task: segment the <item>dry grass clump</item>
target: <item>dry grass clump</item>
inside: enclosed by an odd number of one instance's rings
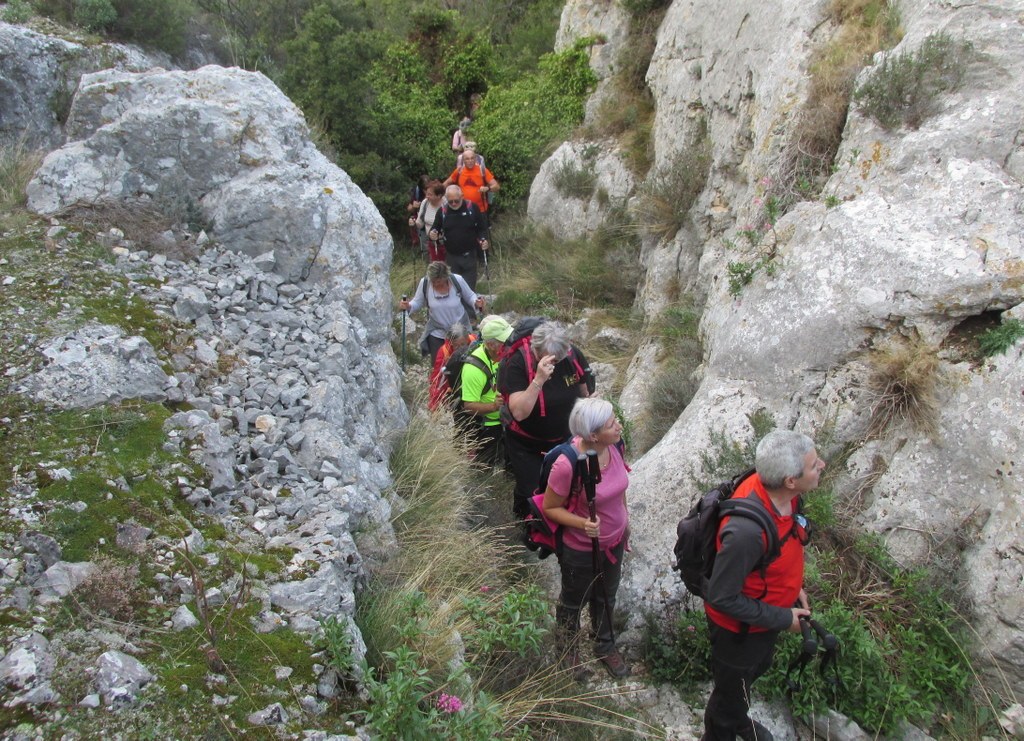
[[[638,223],[645,232],[662,240],[671,239],[685,225],[690,209],[703,190],[707,181],[711,164],[711,144],[707,129],[706,120],[702,119],[692,143],[678,153],[668,166],[649,177],[641,189],[641,197],[638,201],[636,217]]]
[[[142,201],[126,201],[109,200],[92,204],[76,206],[66,210],[60,214],[68,223],[76,225],[85,231],[104,232],[114,227],[123,232],[125,239],[133,243],[137,248],[178,260],[191,260],[196,258],[200,251],[191,240],[180,233],[183,225],[193,234],[210,227],[202,219],[197,206],[193,205],[148,200]],[[169,231],[175,233],[172,239],[164,234]]]
[[[872,370],[866,386],[870,407],[867,438],[882,436],[887,430],[905,423],[934,438],[938,431],[939,412],[940,362],[934,349],[919,339],[890,345],[874,352],[867,359]]]
[[[27,198],[25,191],[27,185],[43,160],[43,155],[42,151],[32,151],[27,148],[25,140],[21,140],[9,146],[0,148],[0,212],[5,213],[25,205]]]
[[[92,561],[97,568],[96,572],[81,583],[73,593],[74,598],[83,613],[92,618],[107,618],[124,623],[131,623],[135,616],[136,599],[140,592],[139,568],[137,564],[124,563],[107,556],[100,556]]]
[[[473,528],[474,501],[485,495],[484,475],[468,458],[469,449],[464,439],[458,438],[443,409],[435,414],[416,413],[392,452],[391,461],[396,496],[392,521],[399,547],[393,557],[373,575],[378,584],[363,606],[360,623],[369,646],[379,654],[403,642],[396,628],[410,611],[409,594],[423,593],[428,601],[416,616],[423,627],[416,648],[430,667],[445,667],[459,647],[454,637],[468,628],[468,617],[458,610],[462,597],[478,594],[481,588],[505,581],[503,564],[507,561],[505,541],[489,528]]]
[[[816,196],[832,172],[832,165],[842,137],[857,74],[876,52],[894,46],[902,36],[896,6],[887,0],[833,0],[828,10],[828,19],[838,27],[833,39],[817,51],[811,62],[811,82],[807,100],[797,115],[789,143],[781,159],[773,195],[784,205]]]

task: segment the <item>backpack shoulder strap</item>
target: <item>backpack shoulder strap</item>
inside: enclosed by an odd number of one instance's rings
[[[424,306],[429,312],[429,303],[428,292],[426,287],[427,281],[427,277],[422,278],[418,287],[418,290],[422,291],[423,296]]]
[[[483,394],[489,393],[493,385],[493,373],[486,363],[477,356],[473,354],[467,354],[465,358],[465,363],[473,366],[482,371],[485,375],[485,384],[481,392]]]

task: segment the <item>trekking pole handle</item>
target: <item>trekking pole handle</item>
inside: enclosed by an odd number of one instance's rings
[[[817,621],[809,617],[805,619],[821,640],[822,646],[827,650],[834,650],[838,645],[838,639],[834,634],[830,633]]]
[[[803,652],[813,655],[817,652],[818,643],[813,634],[810,618],[802,615],[799,619],[803,641]]]
[[[595,485],[601,482],[601,476],[599,459],[598,454],[595,450],[591,449],[587,450],[588,464],[588,471],[591,478]]]

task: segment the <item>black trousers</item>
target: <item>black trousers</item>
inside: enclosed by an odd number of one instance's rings
[[[704,723],[706,741],[734,741],[737,736],[747,738],[752,737],[753,727],[749,714],[750,688],[753,682],[770,668],[779,632],[751,632],[740,634],[727,630],[709,621],[712,650],[711,661],[714,685],[705,710]]]
[[[544,454],[559,443],[531,440],[506,429],[505,436],[505,444],[508,463],[515,481],[515,488],[513,492],[513,513],[520,518],[525,517],[529,512],[527,501],[534,494],[537,487]]]
[[[556,622],[570,639],[579,632],[581,611],[584,605],[588,605],[594,641],[594,647],[596,656],[605,656],[615,651],[614,633],[609,618],[614,612],[617,591],[620,581],[625,539],[611,550],[616,562],[611,562],[603,551],[598,553],[598,566],[603,576],[599,580],[593,568],[593,551],[580,551],[564,546],[559,559],[561,574],[561,591],[556,611]]]
[[[470,288],[475,291],[478,277],[477,256],[478,250],[474,249],[469,252],[461,254],[454,254],[447,252],[445,260],[452,272],[462,276]]]

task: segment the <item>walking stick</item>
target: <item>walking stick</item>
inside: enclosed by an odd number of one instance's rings
[[[406,359],[406,326],[407,310],[403,309],[402,316],[402,331],[401,354],[402,352],[401,366],[403,375],[405,371]],[[401,300],[403,302],[407,301],[407,295],[403,295]]]
[[[481,252],[482,252],[485,278],[489,283],[490,279],[488,261],[487,255],[488,251],[482,249]]]
[[[586,464],[584,471],[584,483],[589,511],[589,517],[591,521],[596,521],[596,485],[601,482],[600,466],[597,452],[592,449],[585,452]],[[600,582],[604,600],[605,615],[610,633],[614,642],[614,633],[611,610],[608,598],[607,586],[604,577],[603,568],[600,563],[600,545],[598,537],[592,537],[592,567],[596,580]]]

